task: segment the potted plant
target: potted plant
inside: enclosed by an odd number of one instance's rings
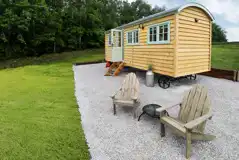
[[[152,71],[152,66],[153,68],[152,64],[149,64],[148,67],[148,71]]]
[[[148,71],[146,73],[146,86],[151,87],[155,86],[154,85],[154,74],[152,70],[153,68],[152,64],[149,64],[148,67]]]

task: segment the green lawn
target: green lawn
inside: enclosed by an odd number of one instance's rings
[[[234,70],[239,70],[239,45],[237,44],[227,44],[223,45],[213,45],[212,52],[212,67],[215,68],[223,69]]]
[[[74,81],[72,69],[72,62],[85,62],[97,60],[102,60],[104,57],[103,50],[91,50],[93,51],[76,52],[59,55],[55,54],[55,59],[50,60],[54,63],[41,61],[42,65],[32,65],[11,69],[0,70],[0,155],[0,159],[17,159],[15,160],[38,159],[42,160],[49,159],[67,159],[71,160],[78,159],[89,159],[89,154],[83,131],[81,127],[80,116],[74,94]],[[0,66],[4,67],[7,63],[2,63]],[[35,63],[28,59],[29,63]]]

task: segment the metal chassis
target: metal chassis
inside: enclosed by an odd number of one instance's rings
[[[175,78],[163,75],[160,75],[158,78],[158,83],[161,88],[166,89],[170,87],[171,83],[172,82],[176,81],[180,81],[181,79],[185,79],[196,80],[197,77],[196,74],[191,74],[193,75],[189,75]]]

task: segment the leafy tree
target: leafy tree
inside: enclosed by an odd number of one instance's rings
[[[215,42],[227,42],[226,33],[226,31],[225,30],[220,27],[222,26],[217,25],[219,24],[213,23],[212,28],[212,41]]]

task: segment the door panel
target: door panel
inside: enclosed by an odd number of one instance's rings
[[[122,36],[122,31],[120,30],[113,30],[111,31],[112,37],[112,43],[113,41],[112,45],[113,43],[112,48],[112,61],[115,62],[123,61],[123,55],[122,40],[123,39]]]

